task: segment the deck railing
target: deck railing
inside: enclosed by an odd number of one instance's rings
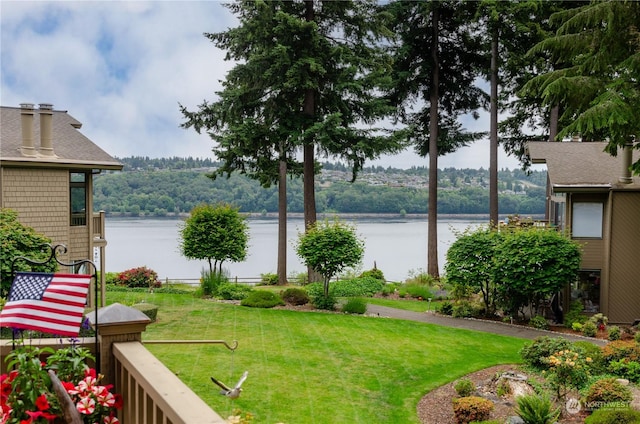
[[[113,349],[115,372],[115,386],[119,392],[123,396],[124,404],[120,419],[123,424],[210,424],[226,422],[194,393],[139,342],[127,342],[113,343]]]

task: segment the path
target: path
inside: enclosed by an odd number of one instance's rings
[[[369,304],[367,306],[367,313],[386,317],[409,320],[456,328],[465,329],[528,339],[534,339],[538,337],[545,336],[563,337],[571,341],[587,341],[595,344],[601,346],[605,345],[608,341],[575,335],[561,333],[535,329],[530,327],[499,322],[474,319],[456,318],[436,314],[432,312],[416,312]]]

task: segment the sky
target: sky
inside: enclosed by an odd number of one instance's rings
[[[82,123],[82,133],[113,156],[186,157],[215,158],[211,150],[214,142],[207,136],[179,127],[184,120],[179,108],[179,103],[194,111],[203,100],[213,101],[233,63],[224,60],[225,52],[217,48],[203,34],[221,32],[238,25],[236,20],[220,1],[12,1],[0,0],[0,99],[2,106],[17,106],[21,103],[52,103],[57,110],[65,110]],[[481,140],[454,153],[439,158],[439,168],[489,168],[489,141]],[[428,166],[428,158],[419,157],[410,148],[402,153],[367,162],[365,166],[371,165],[406,169],[415,166]],[[463,126],[470,131],[488,131],[490,115],[482,113],[480,119],[462,118]],[[520,168],[517,158],[507,156],[500,148],[498,163],[499,168]]]

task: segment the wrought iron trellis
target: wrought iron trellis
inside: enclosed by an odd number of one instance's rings
[[[97,276],[97,268],[94,262],[88,259],[81,260],[70,262],[64,262],[57,256],[67,253],[67,247],[62,244],[45,244],[46,248],[50,250],[49,257],[43,261],[39,261],[23,256],[18,256],[13,259],[11,263],[11,272],[12,280],[16,275],[16,263],[19,261],[24,261],[33,269],[34,266],[43,265],[54,262],[62,266],[72,269],[74,273],[84,265],[92,267],[93,273],[87,275],[91,275],[94,281],[95,295],[94,315],[95,347],[95,357],[96,371],[100,374],[100,356],[98,334],[98,305],[100,305],[99,292],[99,282]],[[14,347],[15,349],[15,334],[14,337]]]

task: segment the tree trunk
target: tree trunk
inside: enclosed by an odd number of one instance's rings
[[[287,193],[286,188],[287,166],[286,158],[281,148],[279,167],[278,202],[278,258],[277,262],[278,284],[283,285],[287,285]]]
[[[309,225],[315,224],[316,220],[315,183],[315,144],[311,141],[304,143],[303,152],[303,197],[305,225],[305,232]],[[311,118],[315,116],[316,94],[313,89],[306,89],[303,107],[303,114]],[[305,0],[305,20],[310,22],[315,20],[314,5],[314,0]],[[320,281],[320,276],[310,266],[307,269],[309,283],[313,282]]]
[[[439,85],[439,64],[438,55],[439,13],[436,5],[432,12],[433,38],[431,47],[432,63],[432,84],[430,96],[430,104],[429,153],[429,180],[428,219],[427,270],[428,274],[435,278],[439,278],[438,252],[437,241],[437,194],[438,164],[438,115],[439,95],[438,91]]]
[[[491,63],[490,124],[490,158],[489,169],[490,173],[489,180],[490,218],[490,226],[498,226],[499,212],[498,203],[498,51],[499,33],[497,27],[492,30]]]

